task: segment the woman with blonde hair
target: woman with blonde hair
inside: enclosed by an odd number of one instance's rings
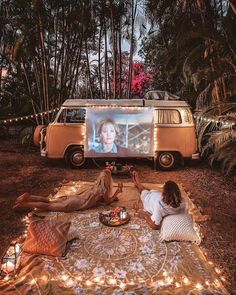
[[[75,195],[69,196],[61,196],[58,200],[52,201],[45,197],[32,195],[28,193],[25,193],[16,199],[15,205],[13,207],[14,209],[21,208],[28,208],[33,209],[35,208],[46,211],[69,212],[88,209],[98,205],[98,203],[103,202],[109,204],[114,201],[118,201],[117,195],[122,192],[123,183],[119,183],[118,187],[114,193],[112,189],[113,187],[113,182],[110,170],[104,169],[100,174],[94,185],[87,189]]]
[[[119,153],[126,154],[128,153],[128,149],[117,144],[117,137],[119,134],[119,129],[117,125],[114,121],[113,119],[103,119],[99,124],[97,130],[97,135],[99,136],[99,140],[100,142],[97,146],[92,148],[91,151],[97,153],[115,153],[115,154]]]

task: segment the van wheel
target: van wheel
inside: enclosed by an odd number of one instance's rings
[[[74,147],[70,149],[66,152],[66,154],[65,158],[67,163],[68,163],[71,168],[78,168],[82,167],[85,162],[84,153],[82,149],[78,147]]]
[[[159,170],[167,171],[172,170],[176,165],[178,161],[178,155],[176,153],[172,152],[159,152],[157,155],[156,164],[157,168],[161,169]]]

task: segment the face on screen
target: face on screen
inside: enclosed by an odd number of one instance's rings
[[[113,144],[115,140],[116,133],[115,128],[113,124],[109,122],[105,123],[104,123],[101,129],[101,133],[100,138],[101,136],[101,142],[103,142],[103,144]]]
[[[108,108],[105,110],[101,108],[95,108],[91,109],[89,107],[86,111],[86,131],[87,145],[85,149],[85,155],[88,157],[102,157],[100,156],[123,157],[148,156],[153,154],[153,144],[152,140],[153,136],[153,112],[149,109],[141,109],[119,108]]]

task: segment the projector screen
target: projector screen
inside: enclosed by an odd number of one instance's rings
[[[153,156],[153,111],[149,109],[113,108],[99,108],[87,108],[86,113],[86,138],[87,140],[85,150],[85,157],[144,157]]]

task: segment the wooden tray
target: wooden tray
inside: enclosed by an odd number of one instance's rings
[[[118,219],[116,222],[110,223],[109,220],[110,217],[110,219],[113,218],[108,216],[108,214],[99,213],[99,221],[103,224],[110,227],[115,227],[120,226],[129,222],[130,218],[130,216],[127,212],[127,218],[125,219]]]

